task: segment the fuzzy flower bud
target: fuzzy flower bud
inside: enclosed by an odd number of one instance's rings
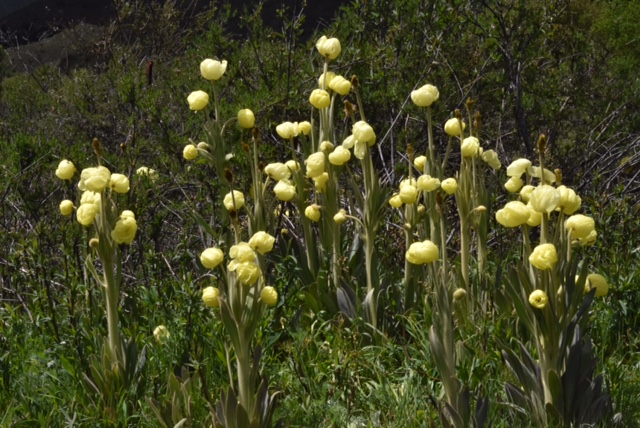
[[[557,252],[554,245],[550,243],[540,244],[534,249],[529,257],[529,262],[535,267],[541,270],[548,270],[552,268],[557,263],[558,259]]]
[[[205,60],[201,62],[200,67],[201,75],[206,79],[212,81],[216,81],[220,79],[225,72],[227,67],[227,61],[225,60],[221,61],[209,59],[205,59]]]
[[[64,200],[60,203],[59,207],[60,211],[63,216],[68,216],[72,214],[74,209],[73,201],[69,200]]]
[[[278,294],[274,287],[270,286],[265,286],[260,293],[260,298],[266,305],[271,307],[276,305],[278,298]]]
[[[191,144],[184,146],[183,152],[183,156],[186,160],[190,161],[196,159],[198,156],[198,150],[196,146],[192,144]]]
[[[439,249],[431,240],[426,240],[421,242],[415,242],[411,244],[405,255],[407,261],[413,264],[419,265],[433,262],[439,259]]]
[[[439,99],[439,93],[438,89],[434,86],[430,84],[426,84],[420,88],[411,92],[411,98],[415,105],[422,107],[428,107],[432,105],[436,101]]]
[[[208,307],[212,308],[219,307],[220,303],[219,301],[220,293],[220,289],[210,286],[203,290],[202,297],[204,304]]]
[[[75,166],[71,161],[67,160],[62,160],[59,164],[57,168],[55,173],[58,178],[63,180],[67,180],[72,178],[77,170]]]
[[[221,249],[214,247],[205,249],[200,256],[200,260],[203,266],[208,269],[212,269],[218,266],[224,259],[224,255]]]
[[[341,46],[339,40],[336,38],[327,38],[326,36],[322,36],[316,43],[316,47],[319,53],[330,60],[332,60],[338,57],[341,51]]]
[[[275,242],[275,238],[266,232],[262,231],[258,231],[250,238],[249,242],[249,246],[254,250],[263,255],[271,251],[273,248]]]
[[[223,202],[225,208],[229,211],[233,210],[237,211],[241,209],[244,205],[245,201],[244,195],[241,191],[233,190],[233,194],[230,192],[225,195]]]
[[[246,129],[250,129],[254,127],[255,123],[255,116],[251,109],[242,109],[238,111],[237,117],[238,123],[240,127]]]
[[[126,244],[130,245],[135,237],[137,230],[137,223],[134,217],[128,216],[124,217],[120,216],[122,217],[116,222],[115,228],[111,232],[111,236],[114,241],[119,244]]]
[[[532,292],[529,297],[529,303],[535,308],[540,309],[544,309],[548,302],[548,298],[547,294],[543,291],[538,289]]]
[[[204,109],[209,103],[209,95],[203,91],[199,90],[197,91],[191,92],[187,99],[189,106],[190,110],[195,111],[199,111]]]

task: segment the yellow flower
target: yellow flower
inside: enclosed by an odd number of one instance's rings
[[[524,183],[523,184],[523,180],[519,177],[510,177],[504,185],[505,189],[511,193],[515,193],[519,191],[522,187]]]
[[[305,210],[305,216],[311,220],[315,222],[319,222],[321,215],[321,207],[315,204],[306,207]]]
[[[351,152],[347,149],[342,146],[337,146],[333,152],[328,155],[329,162],[334,165],[340,166],[349,161],[351,157]]]
[[[89,191],[88,190],[83,192],[81,198],[80,203],[81,205],[86,204],[92,204],[96,206],[97,213],[101,211],[101,193]]]
[[[340,209],[334,216],[334,220],[339,226],[347,221],[346,211],[344,209]]]
[[[466,294],[467,294],[465,289],[461,288],[458,288],[454,291],[453,296],[454,301],[459,301],[465,298]]]
[[[307,177],[314,178],[320,176],[324,172],[325,166],[325,154],[322,152],[317,152],[310,155],[305,161],[307,172]]]
[[[220,79],[225,72],[227,67],[227,61],[225,60],[221,61],[209,59],[205,59],[205,60],[201,62],[200,67],[201,75],[206,79],[212,81],[216,81]]]
[[[594,288],[596,289],[595,296],[600,297],[604,296],[608,293],[609,289],[609,285],[606,279],[602,275],[598,274],[589,274],[586,279],[585,288],[585,292],[587,292]]]
[[[329,72],[323,73],[321,74],[318,79],[318,86],[322,89],[326,90],[331,87],[330,86],[331,81],[336,77],[335,73],[331,71],[327,71]]]
[[[224,259],[224,255],[221,249],[214,247],[205,249],[200,256],[200,260],[203,266],[208,269],[212,269],[218,266]]]
[[[461,145],[461,153],[463,157],[473,157],[477,155],[480,147],[479,140],[475,137],[471,136],[464,139]]]
[[[270,286],[265,286],[261,291],[260,295],[260,299],[268,306],[275,306],[278,300],[278,294],[274,287]]]
[[[439,259],[439,249],[433,242],[429,240],[424,240],[426,241],[412,243],[409,248],[406,252],[405,256],[406,260],[413,264],[419,265],[433,262]]]
[[[326,190],[326,185],[329,179],[329,176],[327,172],[325,172],[320,175],[316,177],[313,177],[315,188],[317,192],[322,193]]]
[[[121,219],[127,218],[131,218],[135,219],[135,215],[132,211],[128,210],[123,210],[120,216]]]
[[[69,200],[64,200],[60,203],[59,207],[60,211],[63,216],[68,216],[72,214],[74,209],[73,201]]]
[[[130,188],[130,185],[128,177],[122,174],[115,173],[111,174],[110,183],[110,188],[117,193],[123,194],[128,192]]]
[[[231,192],[225,195],[223,202],[225,208],[229,211],[233,210],[238,211],[244,206],[245,200],[243,193],[234,189],[232,194]]]
[[[191,92],[187,99],[189,106],[190,110],[195,111],[199,111],[204,109],[208,105],[209,101],[209,95],[203,91],[199,90],[197,91]]]
[[[238,123],[242,128],[247,129],[252,129],[255,124],[255,116],[251,109],[242,109],[238,111],[237,117]]]
[[[310,103],[317,109],[321,109],[329,107],[331,100],[330,96],[328,92],[322,89],[316,89],[311,92],[309,99]]]
[[[417,186],[421,191],[429,192],[437,189],[440,185],[440,180],[436,178],[426,174],[419,176],[417,182]]]
[[[285,166],[291,170],[292,171],[298,171],[300,168],[300,164],[294,160],[287,160],[289,161],[285,162]]]
[[[264,172],[273,180],[277,181],[289,179],[291,176],[291,171],[285,164],[278,162],[268,164],[264,169]]]
[[[312,128],[311,123],[307,121],[303,121],[298,124],[299,129],[299,133],[300,133],[306,136],[310,134],[312,130]]]
[[[111,236],[114,241],[119,244],[126,244],[130,245],[135,237],[137,230],[137,223],[135,218],[128,216],[124,217],[120,216],[122,217],[116,222],[115,228],[111,231]]]
[[[358,121],[353,125],[352,129],[352,133],[357,143],[357,142],[366,143],[370,146],[374,145],[376,140],[376,135],[373,129],[369,124],[364,121]]]
[[[249,242],[249,246],[254,250],[263,255],[272,250],[275,242],[275,238],[269,234],[263,231],[258,231],[250,238]]]
[[[389,199],[389,203],[392,207],[397,208],[401,208],[403,204],[403,203],[398,193],[396,193]]]
[[[258,266],[255,262],[244,262],[242,263],[238,263],[235,270],[239,281],[246,285],[252,285],[260,278],[261,274],[260,268]]]
[[[439,93],[438,89],[434,86],[430,84],[426,84],[420,88],[411,92],[411,98],[415,105],[422,107],[428,107],[432,105],[436,101],[439,99]]]
[[[528,203],[530,200],[531,194],[535,188],[534,186],[530,185],[526,185],[520,190],[519,194],[521,199],[524,203]]]
[[[531,162],[527,159],[521,158],[513,161],[507,168],[506,175],[510,177],[521,177],[527,170],[531,166]]]
[[[496,220],[502,225],[506,227],[512,228],[520,226],[526,223],[530,216],[530,210],[522,202],[516,201],[512,201],[507,203],[504,207],[496,212]]]
[[[552,268],[557,263],[558,259],[557,252],[553,244],[547,243],[538,245],[533,251],[529,257],[530,263],[535,267],[541,270],[548,270]]]
[[[418,189],[412,185],[408,184],[400,188],[399,196],[402,202],[406,204],[412,204],[416,202],[418,197]]]
[[[555,173],[547,169],[542,170],[537,166],[531,166],[527,169],[527,173],[532,177],[540,178],[544,184],[550,184],[555,183],[556,179]]]
[[[297,136],[299,132],[299,124],[290,122],[287,121],[280,124],[276,127],[276,131],[280,137],[287,140],[293,138]]]
[[[549,213],[556,209],[556,208],[560,202],[561,194],[553,187],[549,185],[543,184],[535,188],[530,195],[529,203],[533,209],[541,213]]]
[[[343,77],[344,76],[337,75],[330,81],[328,85],[330,89],[331,89],[337,93],[342,96],[346,96],[350,92],[351,86],[351,82]]]
[[[341,51],[341,46],[339,40],[336,38],[327,38],[326,36],[322,36],[316,43],[316,47],[319,53],[330,60],[332,60],[338,57]]]
[[[497,170],[501,168],[501,163],[497,154],[494,150],[488,150],[483,152],[481,156],[482,160],[488,164],[492,169]]]
[[[580,245],[585,246],[590,246],[594,244],[597,238],[597,232],[595,229],[590,232],[588,236],[584,238],[578,238],[578,241]]]
[[[455,178],[448,178],[444,180],[443,180],[440,185],[443,190],[449,195],[453,194],[457,191],[458,187],[458,186],[457,182]]]
[[[145,166],[142,166],[136,170],[136,175],[141,177],[145,176],[149,178],[152,182],[156,181],[158,177],[158,173],[153,169],[149,168]]]
[[[71,161],[67,160],[62,160],[59,164],[57,168],[55,173],[58,178],[63,180],[67,180],[72,178],[77,170],[75,166]]]
[[[170,332],[168,331],[167,327],[163,325],[159,325],[154,329],[153,334],[154,338],[157,342],[161,344],[165,342],[170,336]]]
[[[79,223],[84,226],[89,226],[93,223],[98,212],[96,205],[92,204],[81,204],[79,208],[77,209],[76,214],[76,218]]]
[[[587,238],[595,229],[595,223],[593,218],[580,214],[576,214],[569,217],[565,222],[565,228],[569,231],[572,238],[583,239]]]
[[[418,171],[423,172],[424,172],[424,168],[427,160],[426,156],[422,155],[417,157],[414,160],[414,165]]]
[[[540,309],[544,309],[548,302],[548,296],[544,291],[537,289],[532,292],[529,297],[529,303],[535,308]]]
[[[528,210],[529,208],[530,214],[529,218],[527,221],[527,225],[532,226],[530,227],[535,227],[540,225],[542,221],[542,213],[539,212],[534,210],[529,203],[526,205]]]
[[[214,307],[219,307],[220,303],[219,301],[220,293],[220,289],[210,286],[203,290],[202,299],[206,306],[211,308]]]
[[[196,146],[192,144],[191,144],[184,146],[183,152],[183,156],[186,160],[190,161],[196,159],[198,156],[198,150]]]
[[[106,189],[110,182],[111,173],[107,168],[103,166],[82,169],[80,181],[78,185],[78,188],[83,191],[88,190],[96,192],[101,192]]]
[[[320,151],[321,151],[325,153],[330,153],[334,150],[334,146],[332,142],[324,140],[320,145]]]
[[[247,242],[241,242],[232,246],[229,251],[229,256],[237,262],[235,263],[251,262],[255,262],[256,258],[255,252]],[[230,270],[234,270],[233,265],[231,264]]]
[[[574,190],[563,185],[562,185],[557,188],[561,195],[561,199],[558,207],[563,213],[567,215],[571,215],[575,213],[580,207],[582,203],[580,196],[578,196]]]
[[[446,134],[452,137],[460,136],[461,132],[460,127],[460,123],[458,119],[457,118],[448,119],[446,123],[445,121],[444,129]],[[462,130],[466,129],[466,125],[463,121],[462,124]]]
[[[296,190],[295,186],[290,183],[289,180],[280,180],[274,187],[274,192],[277,198],[282,201],[289,201],[293,199],[296,194]]]

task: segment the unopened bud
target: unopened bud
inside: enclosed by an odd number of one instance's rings
[[[487,208],[485,206],[481,205],[475,208],[475,211],[479,213],[483,213],[487,211]]]
[[[359,87],[359,80],[356,74],[352,75],[351,80],[352,89],[357,90]]]
[[[475,100],[469,97],[466,101],[466,107],[468,111],[470,111],[472,110],[474,105],[475,105]]]
[[[96,238],[91,238],[89,242],[89,246],[92,248],[97,248],[99,245],[99,240]]]
[[[426,207],[424,205],[420,204],[418,207],[417,211],[419,216],[420,216],[424,215],[426,211]]]
[[[344,110],[345,116],[349,117],[353,115],[354,111],[354,105],[350,102],[348,100],[344,100]]]
[[[537,144],[538,149],[540,153],[543,153],[544,152],[546,148],[547,140],[546,136],[543,134],[541,134],[538,139]]]
[[[562,185],[563,177],[561,169],[558,168],[554,170],[554,171],[556,178],[556,182],[557,186],[558,186]]]
[[[474,121],[473,126],[475,131],[479,130],[482,125],[482,116],[480,112],[478,111],[476,111],[474,117]]]
[[[197,148],[201,150],[208,151],[209,149],[209,145],[205,142],[200,142],[197,144]]]
[[[229,168],[225,168],[224,171],[224,176],[228,183],[233,183],[233,173]]]
[[[254,126],[252,130],[252,137],[255,142],[259,142],[260,138],[260,133],[258,128]]]
[[[258,169],[261,173],[262,172],[264,171],[265,165],[263,161],[259,161],[258,164]]]
[[[95,153],[98,157],[101,157],[101,145],[99,140],[97,139],[99,138],[94,138],[92,141],[92,146]]]
[[[249,145],[245,142],[242,142],[241,146],[243,151],[248,154],[250,154],[250,149]]]
[[[408,144],[407,147],[407,153],[410,158],[412,157],[414,153],[414,149],[412,145],[410,144]]]
[[[466,294],[466,290],[462,288],[459,288],[454,291],[453,296],[454,301],[459,301],[465,298]]]
[[[459,109],[455,109],[454,111],[454,115],[456,119],[460,120],[464,119],[463,118],[461,111]]]
[[[413,226],[409,223],[405,223],[403,226],[403,228],[407,231],[411,231],[412,227]]]

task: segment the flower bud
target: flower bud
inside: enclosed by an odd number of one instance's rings
[[[94,249],[98,248],[99,244],[99,239],[95,238],[91,238],[89,241],[89,247]]]
[[[321,109],[329,107],[331,100],[330,96],[328,92],[322,89],[314,89],[310,95],[309,100],[313,107],[318,108],[316,109]]]
[[[96,215],[98,211],[97,207],[93,204],[81,204],[78,208],[76,212],[76,218],[79,223],[84,226],[88,226],[94,223]]]
[[[167,342],[166,341],[170,336],[170,334],[166,326],[162,325],[159,325],[154,329],[153,334],[155,341],[160,344]]]
[[[510,177],[521,177],[527,170],[531,166],[531,162],[527,159],[521,158],[513,161],[507,168],[506,175]]]
[[[346,211],[344,209],[340,209],[334,216],[334,221],[339,225],[340,225],[346,222],[348,219],[346,215]]]
[[[547,294],[543,291],[538,289],[532,292],[529,297],[529,302],[532,307],[539,309],[544,309],[548,302],[548,298]]]
[[[341,46],[339,40],[336,38],[327,38],[326,36],[322,36],[316,43],[316,47],[319,53],[330,60],[332,60],[338,57],[341,51]]]
[[[271,251],[273,248],[275,242],[275,238],[269,234],[263,231],[258,231],[250,238],[249,242],[249,246],[254,250],[263,255]]]
[[[270,286],[265,286],[260,293],[260,298],[262,302],[271,307],[276,305],[278,300],[278,294],[274,287]]]
[[[542,221],[542,213],[541,213],[537,211],[532,208],[530,203],[526,205],[530,212],[530,215],[527,221],[527,225],[531,227],[536,227],[540,225]]]
[[[454,301],[459,301],[463,300],[466,296],[466,290],[462,288],[458,288],[454,291],[453,296]]]
[[[497,170],[501,168],[501,163],[499,159],[498,154],[493,150],[486,150],[488,151],[484,151],[481,155],[482,160],[489,165],[492,169]]]
[[[461,134],[460,126],[460,122],[457,118],[453,118],[448,120],[445,122],[444,129],[446,134],[452,137],[460,136]],[[462,130],[466,129],[466,125],[463,121],[462,124]]]
[[[389,203],[392,207],[397,208],[401,208],[403,204],[403,203],[398,193],[396,193],[389,199]]]
[[[111,173],[107,168],[103,166],[82,169],[80,181],[78,185],[78,188],[83,191],[88,190],[96,192],[101,192],[106,189],[110,182]]]
[[[411,92],[411,98],[415,105],[422,107],[428,107],[432,105],[436,101],[439,99],[439,93],[438,89],[434,86],[430,84],[426,84],[420,88]]]
[[[305,161],[307,172],[307,177],[313,178],[317,177],[323,173],[325,168],[325,154],[322,152],[317,152],[310,155]]]
[[[280,124],[276,127],[276,131],[281,138],[285,139],[289,139],[293,138],[298,135],[299,131],[299,124],[290,122],[287,121]]]
[[[561,196],[560,192],[550,185],[542,184],[535,188],[531,193],[529,202],[533,209],[541,213],[549,213],[556,209],[556,208],[560,202]]]
[[[353,125],[352,129],[352,133],[355,139],[360,142],[369,144],[371,147],[374,143],[375,145],[376,137],[375,133],[373,129],[369,124],[364,121],[358,121]]]
[[[299,133],[303,134],[303,135],[307,136],[311,133],[312,129],[312,126],[310,122],[306,121],[303,121],[298,124],[299,129]]]
[[[186,160],[190,161],[196,159],[198,156],[198,150],[196,146],[192,144],[191,144],[184,146],[183,152],[183,156]]]
[[[227,67],[227,61],[225,60],[221,61],[209,59],[205,59],[205,60],[201,62],[200,67],[201,75],[206,79],[212,81],[216,81],[220,79],[225,72]]]
[[[412,185],[405,185],[400,189],[399,196],[401,201],[406,204],[413,204],[417,201],[418,195],[418,189]]]
[[[426,174],[419,176],[417,182],[417,186],[421,191],[429,192],[437,189],[441,185],[440,180],[436,178]]]
[[[191,92],[187,99],[189,106],[190,110],[195,111],[199,111],[204,109],[209,103],[209,95],[203,91],[199,90],[197,91]]]
[[[569,231],[572,238],[583,239],[587,238],[595,229],[595,223],[593,218],[580,214],[576,214],[569,217],[565,222],[565,229]]]
[[[264,173],[268,175],[270,179],[277,181],[289,179],[291,176],[291,171],[285,164],[278,162],[274,163],[271,163],[264,167]]]
[[[320,145],[320,151],[321,151],[325,153],[330,153],[334,150],[334,146],[332,142],[324,140]]]
[[[441,182],[440,186],[448,195],[452,195],[453,194],[457,191],[458,187],[458,186],[457,182],[455,178],[447,178]]]
[[[59,164],[57,168],[55,173],[58,178],[64,180],[68,180],[72,178],[77,170],[75,166],[71,161],[67,160],[62,160]]]
[[[480,147],[479,140],[475,137],[471,136],[464,139],[461,145],[461,152],[463,157],[472,157],[476,156]]]
[[[419,265],[433,262],[439,259],[439,249],[431,240],[426,240],[421,242],[415,242],[411,244],[405,255],[406,260],[413,264]]]
[[[261,272],[259,266],[254,262],[244,262],[238,264],[235,271],[240,282],[246,285],[252,285],[260,278]]]
[[[351,156],[351,152],[347,149],[342,146],[337,146],[333,152],[328,155],[329,162],[334,165],[340,166],[344,164],[350,160]]]
[[[600,297],[604,296],[608,293],[609,289],[609,285],[606,279],[602,275],[598,274],[589,274],[586,279],[585,286],[585,291],[589,291],[594,288],[596,288],[595,296]]]
[[[520,177],[510,177],[504,185],[505,189],[511,193],[515,193],[520,191],[520,190],[523,186],[524,183]]]
[[[342,96],[346,96],[350,92],[351,86],[351,82],[342,76],[338,75],[332,79],[328,85],[330,89],[331,89],[337,93]]]
[[[305,210],[305,216],[311,220],[315,222],[319,222],[321,215],[321,207],[315,204],[306,207]]]
[[[530,185],[526,185],[519,191],[520,198],[524,203],[528,203],[530,200],[531,194],[535,188],[534,186]]]
[[[285,202],[292,200],[296,194],[296,190],[295,186],[290,183],[289,180],[280,180],[274,187],[274,192],[277,198],[278,199]]]
[[[530,216],[530,210],[522,202],[516,201],[512,201],[507,203],[504,207],[496,212],[496,220],[505,227],[512,228],[520,226],[526,223]]]
[[[330,88],[330,84],[332,80],[336,77],[335,73],[331,71],[327,71],[326,73],[322,73],[319,77],[318,80],[318,84],[319,88],[326,90]]]
[[[111,174],[110,183],[110,188],[117,193],[123,194],[128,192],[130,188],[130,185],[128,177],[122,174],[115,173]]]
[[[135,237],[137,230],[137,223],[135,218],[129,216],[122,218],[122,216],[116,223],[115,227],[111,232],[111,236],[114,241],[119,244],[126,244],[130,245]]]
[[[203,266],[208,269],[212,269],[218,266],[224,259],[224,255],[221,249],[214,247],[205,249],[200,256],[200,260]]]
[[[254,128],[255,122],[255,116],[251,109],[242,109],[238,111],[237,117],[238,123],[240,127],[246,129],[250,129]]]
[[[318,193],[323,193],[326,189],[326,185],[329,180],[329,176],[327,172],[324,172],[318,176],[313,178],[315,189]]]
[[[72,214],[74,209],[73,201],[69,200],[64,200],[60,203],[59,207],[60,211],[63,216],[68,216]]]
[[[421,172],[424,172],[424,170],[427,158],[423,155],[422,155],[415,158],[413,163],[417,170]]]
[[[203,290],[202,299],[206,306],[212,308],[219,307],[220,303],[219,301],[220,293],[220,289],[210,286]]]
[[[545,244],[540,244],[534,249],[529,257],[529,262],[535,267],[541,270],[548,270],[552,268],[557,263],[558,259],[557,252],[553,244],[547,243]]]
[[[560,193],[561,197],[560,202],[558,207],[563,213],[567,215],[571,215],[575,213],[580,207],[582,203],[581,199],[574,190],[563,185],[560,185],[557,189]]]
[[[223,202],[225,208],[229,211],[233,210],[236,211],[240,210],[244,206],[245,200],[244,195],[241,191],[233,190],[233,193],[229,192],[229,193],[225,195]]]

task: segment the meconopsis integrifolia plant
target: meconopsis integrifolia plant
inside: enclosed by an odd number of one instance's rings
[[[539,153],[538,166],[526,158],[514,160],[507,169],[506,190],[519,198],[509,202],[495,214],[496,221],[505,228],[520,229],[522,261],[508,273],[505,290],[512,305],[505,305],[503,310],[510,313],[515,310],[519,321],[529,332],[528,340],[517,341],[517,351],[504,343],[503,355],[520,385],[507,384],[507,393],[515,404],[524,408],[530,413],[537,426],[571,426],[594,425],[601,421],[607,408],[608,396],[602,392],[602,377],[595,374],[596,361],[591,351],[591,340],[582,336],[589,307],[594,297],[604,295],[609,287],[602,275],[588,274],[588,262],[583,260],[597,240],[594,219],[578,213],[583,201],[573,189],[562,184],[562,172],[547,170],[544,160],[546,137],[541,135],[537,144]]]
[[[86,259],[86,265],[97,283],[105,293],[105,303],[108,333],[109,358],[117,363],[120,372],[124,373],[125,368],[118,312],[120,293],[123,246],[132,244],[138,228],[135,215],[131,210],[119,209],[118,194],[126,194],[130,189],[129,179],[126,175],[112,172],[103,165],[101,144],[95,138],[92,145],[97,157],[97,166],[85,168],[81,171],[77,187],[81,193],[77,204],[70,200],[64,200],[60,205],[60,213],[65,216],[72,216],[74,211],[77,222],[85,228],[87,233],[87,243],[92,250]],[[76,174],[76,169],[72,162],[63,159],[56,170],[56,177],[65,180],[72,180]],[[95,256],[99,259],[102,271],[98,271],[93,261]]]

